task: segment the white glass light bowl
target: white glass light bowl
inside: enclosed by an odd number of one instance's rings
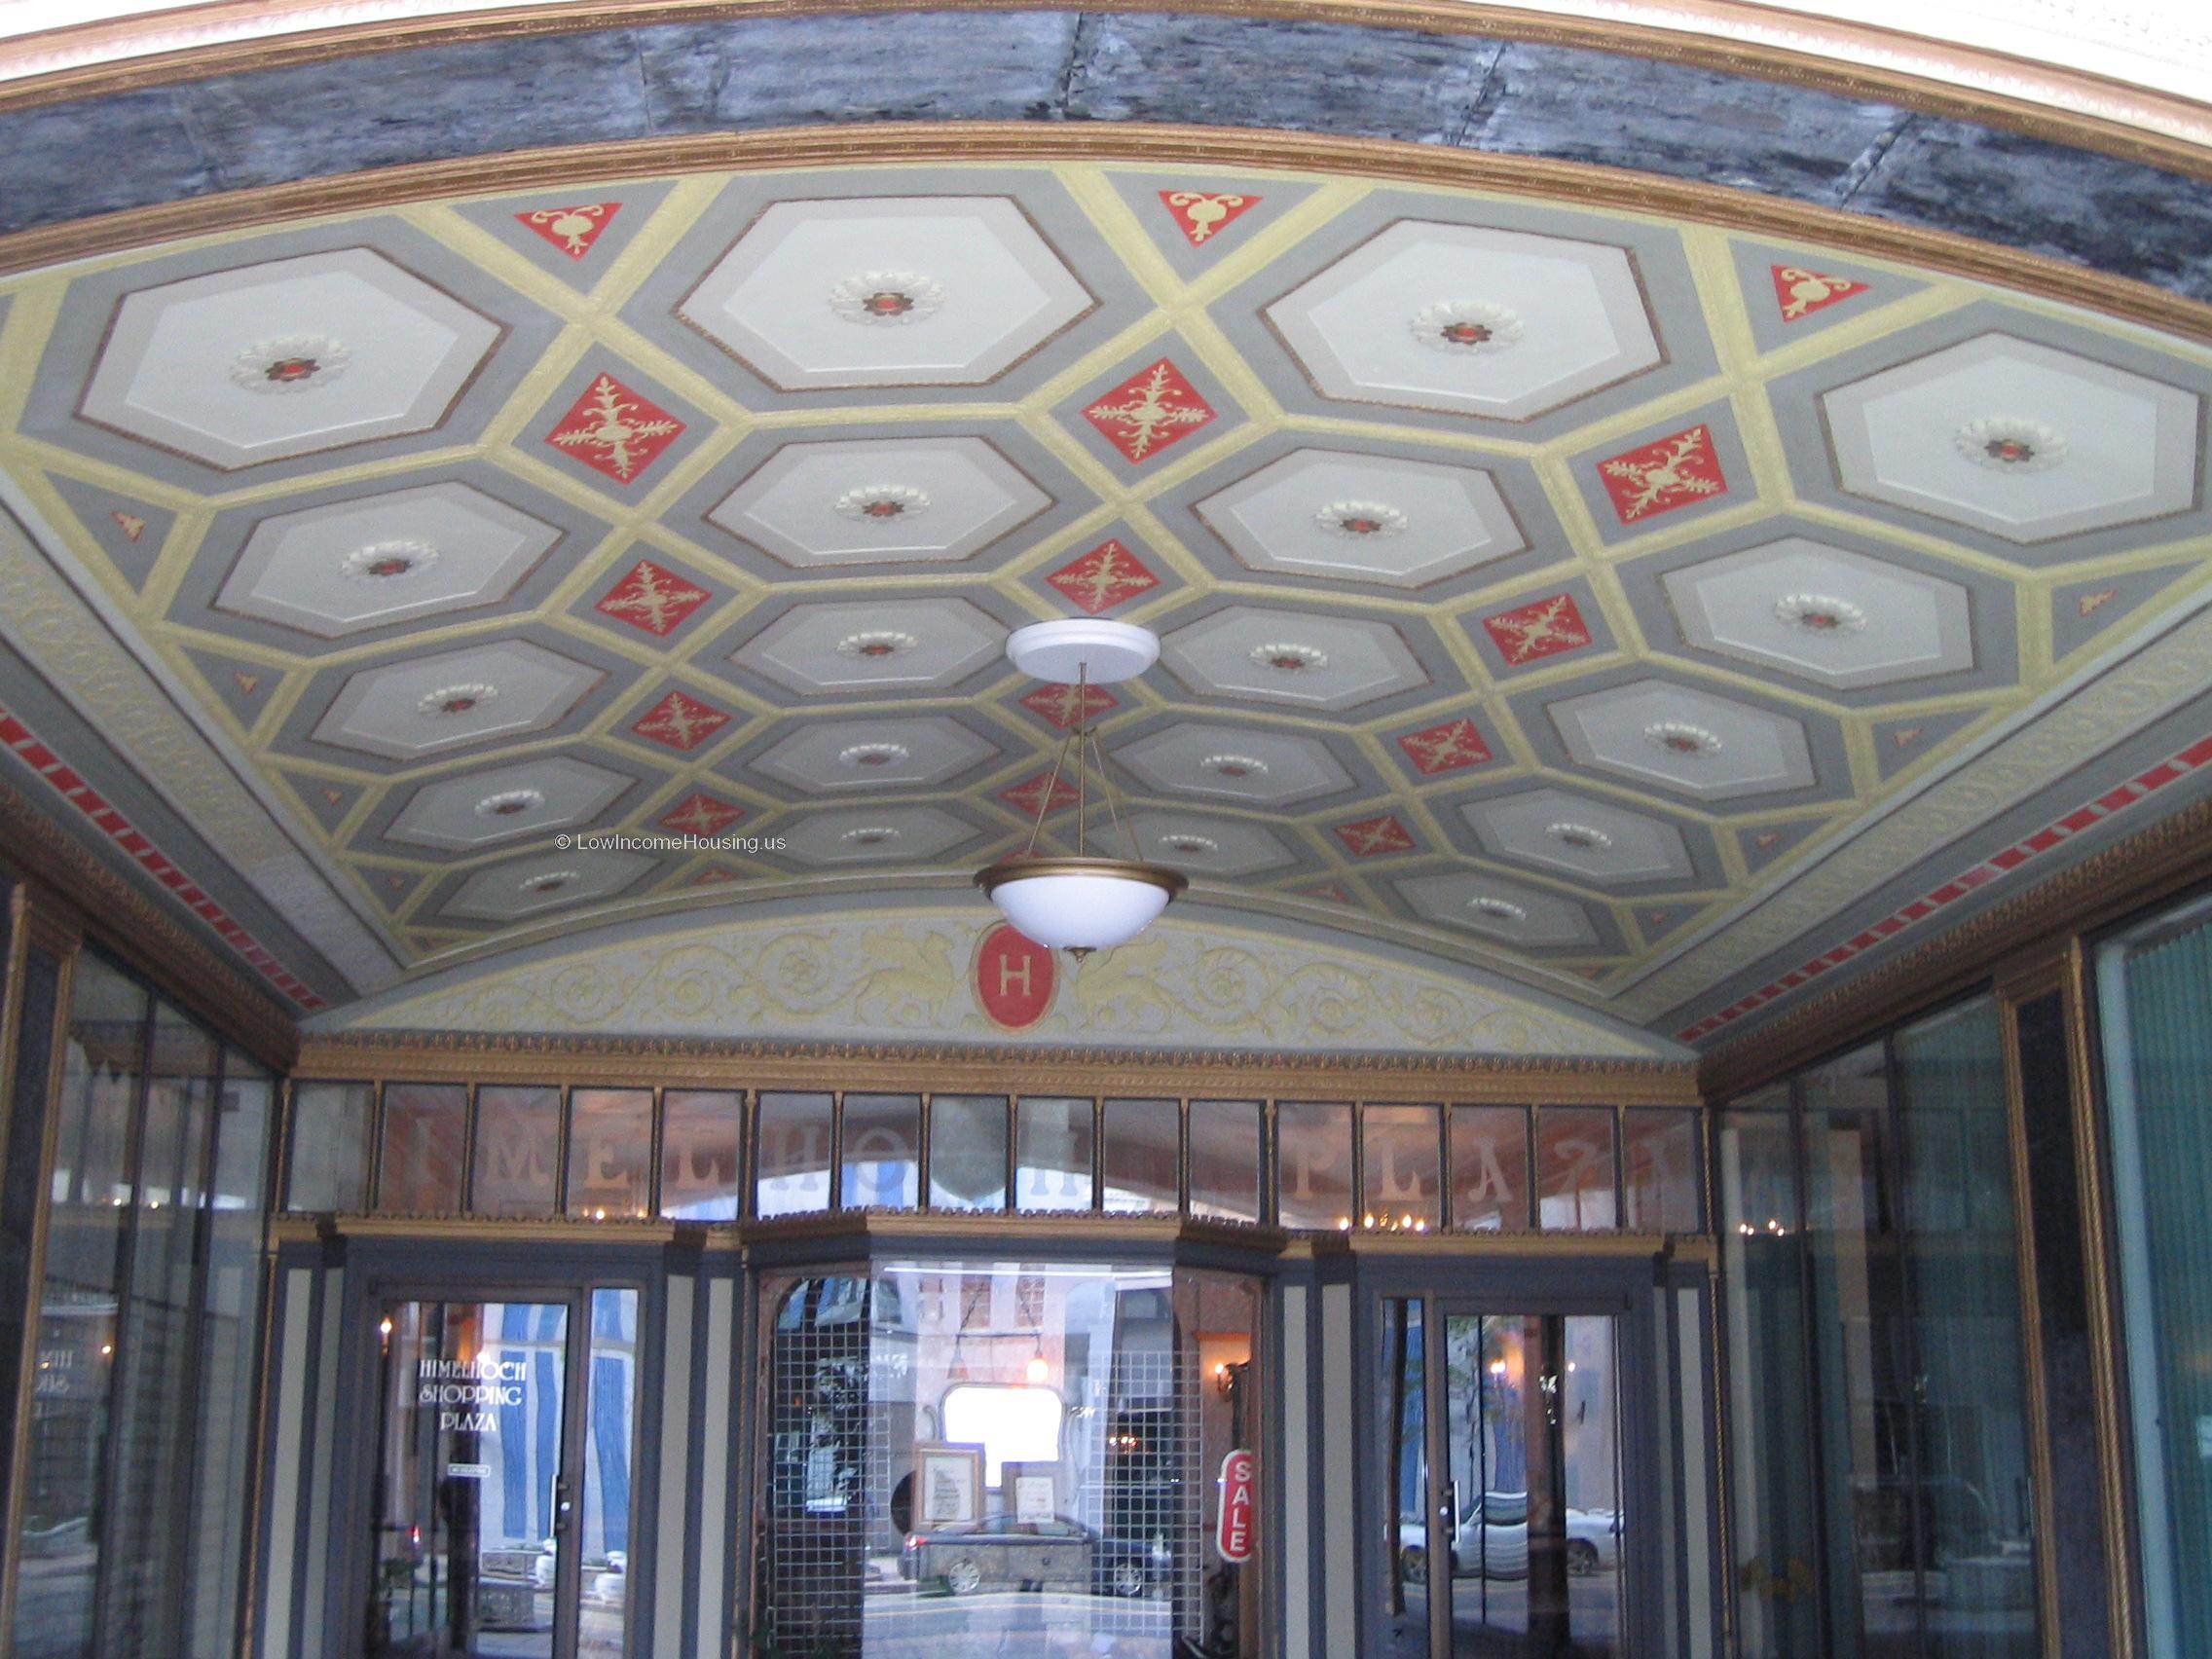
[[[1111,948],[1136,938],[1187,887],[1187,878],[1166,866],[1114,859],[1024,855],[1005,858],[978,872],[975,880],[1021,935],[1038,944],[1054,949],[1084,950]]]

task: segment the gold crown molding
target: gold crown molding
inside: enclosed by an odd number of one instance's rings
[[[1754,1031],[1705,1055],[1698,1073],[1704,1096],[1714,1102],[1771,1081],[1880,1026],[1887,1025],[1993,977],[2010,958],[2040,945],[2063,949],[2061,936],[2101,930],[2176,893],[2212,879],[2212,798],[2198,801],[1982,913],[1951,931],[1774,1018]]]
[[[0,841],[7,863],[25,879],[48,888],[81,917],[84,940],[146,976],[164,994],[197,1015],[279,1074],[291,1065],[300,1035],[289,1017],[208,947],[154,906],[126,880],[71,839],[12,788],[0,782]]]
[[[510,1036],[398,1032],[302,1036],[293,1071],[301,1080],[454,1079],[472,1082],[860,1090],[1287,1098],[1691,1106],[1700,1101],[1692,1062],[1601,1058],[1523,1061],[1478,1056],[1121,1051],[1097,1049],[712,1041],[702,1039]]]
[[[1115,10],[1213,15],[1489,37],[1631,55],[1783,83],[2004,129],[2198,177],[2212,177],[2212,150],[2159,127],[2203,129],[2208,111],[2196,101],[2110,77],[1913,33],[1723,0],[1686,0],[1677,14],[1702,20],[1712,32],[1607,18],[1552,16],[1472,0],[1120,0]],[[1068,9],[1058,0],[605,0],[600,4],[523,5],[459,16],[380,20],[204,45],[25,75],[0,87],[0,110],[113,94],[201,79],[425,47],[756,17]],[[2138,119],[2128,121],[1907,69],[1838,58],[1835,50],[1933,60],[1964,77],[2046,90],[2048,97],[2127,107]],[[175,16],[110,21],[53,31],[0,48],[0,63],[67,41],[121,49]],[[236,4],[203,8],[211,21],[267,8]],[[1807,48],[1741,36],[1781,31],[1813,43]]]
[[[594,143],[404,166],[156,204],[0,237],[0,273],[15,272],[158,243],[322,215],[439,199],[548,188],[573,180],[709,171],[980,162],[1102,161],[1300,170],[1479,191],[1691,221],[1754,235],[1833,245],[2085,308],[2188,339],[2212,342],[2212,306],[2138,281],[1947,232],[1896,224],[1833,208],[1591,164],[1447,149],[1393,140],[1334,137],[1255,129],[1124,123],[1065,126],[999,122],[832,126]]]

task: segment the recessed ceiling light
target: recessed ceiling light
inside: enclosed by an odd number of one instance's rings
[[[1515,923],[1526,920],[1528,912],[1524,906],[1496,897],[1479,895],[1467,901],[1467,907],[1488,919]]]
[[[1234,780],[1265,775],[1270,771],[1266,761],[1251,756],[1230,754],[1205,756],[1199,763],[1201,769]]]
[[[498,696],[498,687],[486,682],[463,682],[437,688],[424,695],[418,703],[419,712],[430,718],[455,718],[473,712]]]
[[[1159,844],[1178,854],[1200,857],[1209,856],[1219,851],[1219,843],[1212,838],[1193,833],[1171,832],[1158,837]]]
[[[518,884],[523,891],[535,893],[542,893],[554,891],[572,883],[580,878],[577,871],[566,869],[540,872],[528,877]]]
[[[1251,660],[1265,667],[1283,673],[1297,673],[1326,669],[1329,659],[1326,653],[1314,647],[1293,643],[1272,642],[1259,645],[1249,653]]]
[[[325,387],[344,373],[350,361],[350,351],[336,340],[320,335],[301,335],[276,338],[253,344],[236,357],[228,375],[234,385],[256,393],[289,394]]]
[[[1965,424],[1954,434],[1954,444],[1962,456],[1974,464],[1995,471],[2022,474],[2046,471],[2058,465],[2066,456],[2067,442],[2062,434],[2045,424],[2021,417],[1989,417]]]
[[[840,515],[859,522],[884,524],[919,516],[930,507],[930,497],[921,490],[896,485],[865,485],[848,490],[836,498],[833,507]]]
[[[941,308],[945,297],[941,286],[927,276],[909,271],[870,271],[850,276],[831,288],[828,300],[832,311],[848,321],[867,326],[900,326],[925,319]]]
[[[513,817],[542,807],[546,798],[540,791],[526,788],[502,792],[487,796],[476,803],[474,810],[479,815],[489,817]]]
[[[1775,613],[1778,620],[1793,630],[1815,635],[1857,633],[1864,628],[1867,618],[1862,608],[1847,601],[1825,595],[1798,593],[1785,596],[1776,603]]]
[[[1400,534],[1408,527],[1407,515],[1393,506],[1370,500],[1339,500],[1324,505],[1315,514],[1315,524],[1324,534],[1348,539],[1384,538]]]
[[[1519,315],[1507,307],[1480,300],[1464,300],[1432,304],[1415,314],[1408,323],[1416,340],[1428,349],[1452,355],[1500,351],[1521,340],[1525,327]]]
[[[841,843],[854,846],[868,847],[887,844],[901,838],[903,832],[896,828],[887,826],[866,826],[848,830],[840,834],[839,839]]]
[[[838,758],[842,765],[877,768],[902,763],[910,758],[910,752],[905,746],[889,742],[875,742],[850,746],[840,751]]]
[[[1543,832],[1548,836],[1574,849],[1601,851],[1608,849],[1612,844],[1611,836],[1592,827],[1570,822],[1562,822],[1548,825]]]
[[[1648,744],[1667,753],[1685,758],[1698,758],[1716,753],[1722,746],[1718,736],[1704,728],[1681,721],[1659,721],[1646,727],[1642,735]]]
[[[350,579],[388,581],[422,574],[437,561],[439,553],[435,545],[417,539],[397,539],[372,543],[352,550],[341,562],[341,572]]]
[[[865,659],[882,659],[916,648],[919,643],[916,637],[907,633],[890,630],[872,630],[847,636],[837,642],[836,648],[840,653]]]

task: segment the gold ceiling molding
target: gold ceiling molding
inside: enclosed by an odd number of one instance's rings
[[[2122,840],[1935,939],[1766,1022],[1747,1036],[1708,1052],[1698,1070],[1702,1091],[1713,1103],[1761,1086],[1865,1035],[1981,983],[2012,957],[2071,936],[2103,929],[2212,879],[2212,799],[2205,798]]]
[[[1138,123],[1052,126],[1015,122],[814,127],[583,144],[388,167],[156,204],[0,236],[0,275],[158,244],[313,217],[443,199],[549,189],[575,181],[718,171],[956,163],[1083,161],[1295,170],[1487,193],[1639,213],[1776,239],[1823,243],[2070,304],[2194,341],[2212,342],[2212,306],[2140,281],[1961,236],[1713,185],[1587,164],[1438,148],[1403,141]]]
[[[1694,1062],[1642,1059],[1513,1059],[1493,1056],[1151,1051],[906,1043],[803,1043],[715,1039],[505,1036],[418,1032],[324,1033],[303,1033],[292,1072],[300,1080],[457,1080],[482,1084],[841,1089],[883,1092],[1022,1093],[1432,1102],[1573,1103],[1694,1106],[1701,1102]]]
[[[2198,177],[2212,177],[2212,149],[2202,137],[2209,112],[2195,101],[2108,77],[1984,49],[1831,18],[1788,13],[1739,0],[1685,0],[1668,10],[1680,26],[1557,15],[1471,0],[1121,0],[1115,10],[1210,15],[1483,36],[1642,57],[1788,84],[2005,129]],[[39,72],[32,66],[63,45],[121,52],[164,27],[177,33],[176,14],[87,24],[0,43],[0,71],[16,65],[18,79],[0,85],[0,110],[98,96],[187,81],[423,47],[742,18],[937,12],[1065,10],[1054,0],[627,0],[595,4],[521,5],[462,15],[383,19],[186,47]],[[272,9],[256,0],[195,8],[189,23],[204,33]]]
[[[164,995],[173,999],[277,1072],[289,1069],[300,1038],[297,1029],[285,1013],[214,952],[148,902],[129,882],[82,847],[10,786],[0,781],[0,846],[5,848],[5,866],[58,897],[82,919],[88,943],[147,977]]]

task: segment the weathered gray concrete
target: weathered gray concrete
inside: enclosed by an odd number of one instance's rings
[[[436,47],[227,77],[0,116],[10,189],[0,197],[0,231],[251,185],[567,142],[837,122],[990,120],[1177,122],[1394,139],[1629,167],[1850,209],[2060,256],[2212,301],[2212,191],[2196,181],[2095,154],[1775,83],[1598,52],[1380,28],[1206,16],[1042,12],[759,18]]]

